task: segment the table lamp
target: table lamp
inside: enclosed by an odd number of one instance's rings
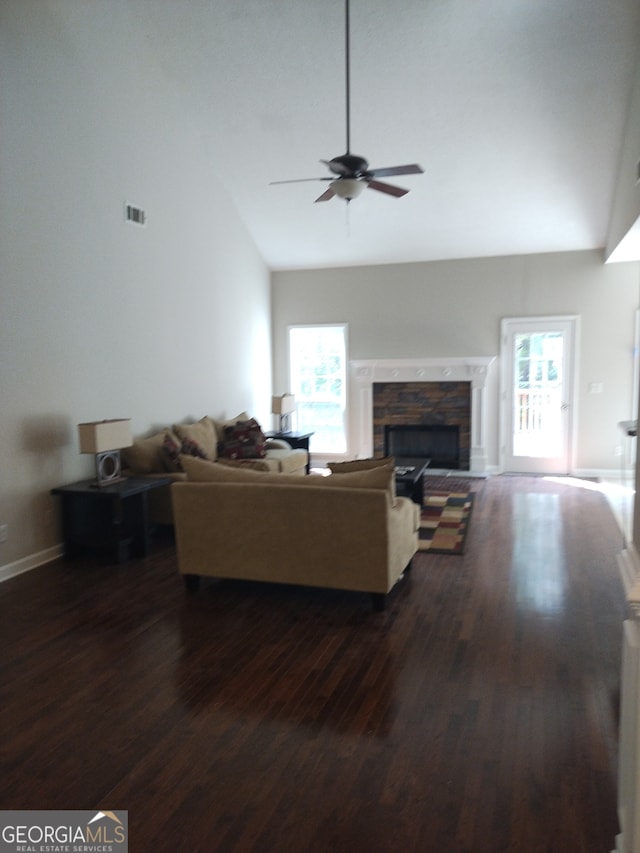
[[[113,419],[95,422],[83,423],[78,425],[80,453],[95,453],[96,481],[93,485],[97,487],[105,487],[121,481],[126,478],[121,476],[121,470],[120,449],[133,445],[130,419]]]
[[[272,413],[279,415],[279,432],[284,433],[290,432],[290,414],[296,410],[296,400],[293,394],[286,393],[281,396],[272,396]]]

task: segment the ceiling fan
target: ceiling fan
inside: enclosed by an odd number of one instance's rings
[[[345,0],[346,111],[346,153],[321,162],[327,166],[334,176],[276,181],[270,184],[281,184],[311,181],[329,181],[330,185],[315,201],[328,201],[336,195],[348,202],[357,197],[366,187],[396,197],[401,197],[408,193],[407,189],[377,180],[382,177],[423,173],[423,169],[417,164],[411,164],[391,167],[370,169],[368,161],[364,157],[350,153],[350,19],[349,10],[350,0]]]

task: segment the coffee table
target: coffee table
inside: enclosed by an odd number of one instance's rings
[[[429,458],[395,457],[395,473],[396,493],[401,496],[409,497],[416,503],[422,505],[423,501],[423,479],[424,473],[431,461]]]

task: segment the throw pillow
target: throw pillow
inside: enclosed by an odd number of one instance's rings
[[[266,454],[266,439],[258,423],[254,418],[249,420],[239,421],[232,425],[225,426],[222,440],[218,444],[218,456],[229,459],[257,459],[264,458]]]
[[[184,438],[181,443],[181,457],[188,456],[202,459],[203,460],[209,460],[204,450],[198,442],[193,439],[188,438]]]
[[[181,445],[175,437],[170,431],[166,431],[161,448],[167,470],[172,471],[181,471],[181,466],[179,457],[181,452]]]
[[[122,449],[121,453],[124,468],[128,468],[135,474],[145,475],[152,473],[165,473],[176,469],[169,467],[162,449],[166,431],[162,431],[148,437],[136,440],[133,445]]]
[[[224,439],[224,429],[228,426],[232,426],[239,421],[246,421],[250,419],[250,415],[246,412],[242,412],[233,418],[227,419],[211,418],[215,427],[218,441]]]
[[[200,421],[190,424],[174,424],[172,428],[174,433],[182,441],[195,442],[206,456],[204,457],[212,460],[216,458],[216,450],[218,438],[215,425],[211,418],[205,416]]]

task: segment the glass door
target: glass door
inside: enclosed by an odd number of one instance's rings
[[[509,319],[502,322],[502,410],[503,436],[501,444],[503,469],[506,473],[565,474],[571,470],[571,440],[573,420],[573,372],[576,317],[535,319]]]

